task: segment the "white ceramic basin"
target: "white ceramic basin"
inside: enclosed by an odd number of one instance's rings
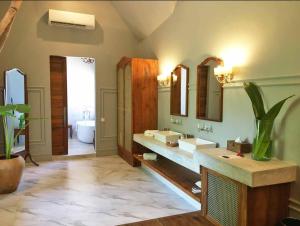
[[[170,142],[174,143],[178,141],[182,134],[180,133],[179,133],[172,131],[157,131],[159,132],[154,132],[154,139],[155,139],[164,143]]]
[[[192,153],[197,149],[197,150],[210,148],[214,148],[216,147],[216,143],[202,139],[198,138],[188,138],[186,139],[182,139],[178,140],[179,146],[179,148],[185,151]]]

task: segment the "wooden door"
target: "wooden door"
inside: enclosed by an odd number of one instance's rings
[[[64,155],[68,154],[68,123],[67,114],[67,85],[66,62],[66,58],[58,56],[50,56],[50,75],[51,97],[51,109],[52,131],[52,155]]]

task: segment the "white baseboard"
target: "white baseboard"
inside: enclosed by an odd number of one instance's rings
[[[100,150],[102,149],[98,150],[100,149],[96,150],[96,156],[98,157],[103,156],[107,156],[116,155],[118,153],[116,149],[106,150]]]
[[[48,154],[38,155],[33,155],[32,153],[32,159],[38,163],[38,162],[47,161],[51,161],[52,159],[52,155]]]

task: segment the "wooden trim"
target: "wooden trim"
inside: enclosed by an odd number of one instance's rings
[[[239,189],[239,206],[238,225],[241,226],[247,226],[247,209],[248,211],[247,204],[247,199],[248,193],[247,186],[243,184],[240,184]]]
[[[121,68],[124,69],[124,68],[127,64],[131,63],[132,58],[130,58],[123,56],[119,62],[117,64],[117,70]]]
[[[124,125],[123,132],[123,147],[125,147],[125,74],[126,66],[130,63],[132,62],[130,60],[126,61],[126,59],[124,59],[125,61],[125,63],[122,69],[123,71],[123,123],[124,121],[123,127]],[[131,157],[130,155],[131,163],[132,161],[131,165],[133,165],[132,155]],[[121,150],[125,151],[125,157],[127,153],[128,152],[126,152],[125,148]]]
[[[209,57],[207,58],[201,62],[198,66],[205,66],[208,62],[213,61],[217,63],[219,65],[223,65],[224,63],[222,59],[215,57]]]
[[[207,63],[211,61],[213,61],[217,63],[217,65],[223,65],[223,60],[219,58],[215,57],[208,57],[197,66],[197,79],[196,86],[197,84],[196,105],[196,118],[198,119],[217,122],[222,122],[223,120],[223,110],[224,94],[224,90],[223,85],[221,85],[221,89],[220,91],[221,95],[220,99],[220,103],[219,108],[220,106],[220,112],[219,119],[213,119],[206,117],[200,116],[200,111],[201,107],[199,103],[200,99],[200,77],[199,79],[200,68],[206,66]]]
[[[29,150],[29,138],[30,140],[29,133],[29,124],[25,129],[25,137],[26,135],[25,142],[25,149],[26,155],[29,155],[30,151]],[[25,104],[28,104],[28,92],[27,81],[27,77],[24,73],[19,70],[18,71],[24,75],[25,91]],[[27,112],[25,115],[25,118],[28,118],[29,116],[29,115]],[[26,120],[25,119],[25,123],[27,123],[30,121]]]
[[[202,191],[201,196],[202,194],[201,201],[202,199],[201,212],[202,216],[206,216],[207,214],[207,199],[208,185],[207,180],[208,182],[208,175],[207,168],[200,166],[201,182],[201,187]]]
[[[176,116],[187,117],[188,117],[189,107],[189,67],[182,64],[180,64],[176,66],[171,73],[170,93],[170,115]],[[172,95],[173,89],[174,89],[172,84],[173,82],[173,75],[175,70],[179,68],[183,68],[186,69],[187,73],[186,84],[186,114],[180,114],[174,113],[172,112],[173,106]]]

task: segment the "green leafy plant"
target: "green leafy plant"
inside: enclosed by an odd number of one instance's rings
[[[275,120],[285,102],[290,98],[294,96],[294,94],[280,101],[273,106],[269,111],[265,111],[264,103],[259,89],[254,83],[248,82],[250,83],[244,83],[244,88],[250,99],[251,100],[254,113],[256,120],[256,126],[257,132],[253,142],[252,157],[256,160],[266,161],[271,159],[272,144],[271,135]]]
[[[11,153],[13,146],[14,142],[16,142],[17,138],[28,125],[29,123],[25,124],[25,117],[24,119],[24,123],[22,123],[22,127],[20,127],[18,133],[14,135],[14,125],[15,127],[14,121],[16,118],[15,113],[16,111],[23,114],[28,113],[30,112],[31,108],[29,105],[25,104],[8,104],[4,106],[0,106],[0,115],[2,118],[4,131],[5,141],[5,156],[6,160],[11,158]],[[10,124],[12,125],[8,125],[8,118],[11,118],[13,123]]]
[[[21,113],[18,119],[19,121],[19,128],[25,128],[25,114],[23,113]]]

